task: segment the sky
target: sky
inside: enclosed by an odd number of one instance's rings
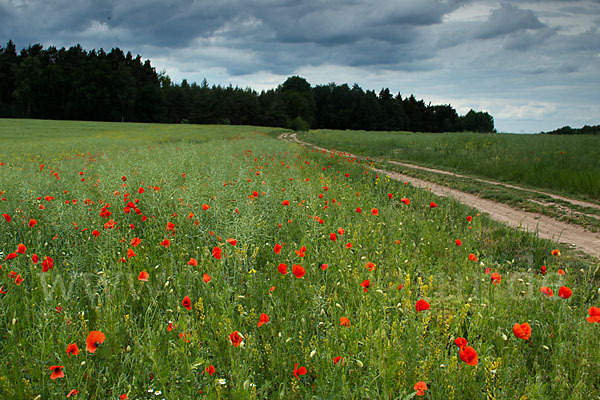
[[[567,125],[574,127],[600,124],[600,0],[524,0],[518,1],[472,0],[195,0],[0,0],[0,46],[12,39],[18,49],[38,43],[45,46],[68,47],[77,44],[88,50],[120,48],[150,60],[158,72],[165,71],[174,82],[192,82],[249,87],[258,91],[276,87],[292,75],[303,76],[311,85],[357,83],[365,90],[379,90],[385,87],[404,96],[412,95],[433,104],[451,104],[462,116],[471,109],[488,112],[494,117],[497,131],[526,133],[552,130]]]

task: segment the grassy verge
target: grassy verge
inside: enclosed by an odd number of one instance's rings
[[[561,221],[581,226],[593,232],[598,232],[600,228],[600,210],[589,207],[584,207],[539,193],[511,188],[487,183],[467,177],[457,177],[401,166],[386,162],[376,162],[377,166],[383,169],[395,171],[441,185],[449,187],[487,199],[506,204],[525,211],[542,214]]]

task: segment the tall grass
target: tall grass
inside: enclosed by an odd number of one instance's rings
[[[504,134],[448,133],[375,132],[318,130],[300,134],[300,138],[326,148],[332,148],[394,160],[412,162],[476,176],[521,184],[531,187],[593,200],[600,201],[600,138],[596,135],[526,135]]]

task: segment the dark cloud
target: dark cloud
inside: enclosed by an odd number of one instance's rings
[[[377,2],[365,0],[162,0],[0,0],[0,45],[12,39],[19,49],[35,42],[60,47],[80,43],[85,49],[118,47],[152,60],[158,70],[177,71],[177,79],[201,80],[203,75],[219,84],[259,74],[282,77],[310,70],[324,83],[341,79],[336,70],[343,70],[348,83],[368,78],[369,89],[391,86],[396,91],[429,94],[439,92],[446,96],[439,101],[462,104],[466,107],[488,106],[489,111],[502,110],[498,124],[505,118],[539,108],[536,104],[544,102],[544,110],[561,110],[545,103],[569,98],[570,104],[576,104],[578,98],[585,98],[587,104],[599,104],[600,98],[589,82],[600,82],[600,31],[600,0],[388,0]],[[498,98],[502,101],[480,103],[465,98]],[[521,106],[504,106],[502,102],[515,102],[522,98]],[[552,89],[556,80],[561,82],[560,89]],[[333,76],[323,78],[324,71]]]
[[[479,27],[475,33],[475,38],[485,39],[489,39],[509,34],[515,32],[540,29],[546,27],[538,18],[533,11],[523,9],[507,4],[502,4],[501,7],[491,12],[488,20]]]

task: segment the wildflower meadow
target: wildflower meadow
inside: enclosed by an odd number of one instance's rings
[[[0,120],[0,398],[29,399],[396,399],[497,399],[600,398],[600,311],[598,262],[531,234],[509,229],[450,199],[441,198],[371,171],[365,162],[336,151],[316,151],[275,139],[283,130],[274,128]]]

